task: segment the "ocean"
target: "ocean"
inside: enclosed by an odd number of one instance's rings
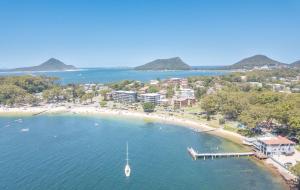
[[[264,167],[260,166],[249,158],[231,158],[198,160],[194,161],[187,153],[187,147],[191,146],[201,152],[241,151],[241,147],[222,138],[203,133],[196,133],[189,129],[180,126],[147,122],[140,119],[130,119],[105,116],[83,116],[71,115],[44,115],[28,117],[22,117],[22,121],[16,120],[21,117],[0,117],[0,190],[40,190],[44,189],[51,190],[117,190],[164,190],[168,189],[177,190],[188,189],[211,190],[215,189],[230,190],[246,189],[251,190],[263,190],[267,189],[278,190],[283,188],[279,179],[268,172]],[[132,172],[129,178],[125,177],[124,172],[126,153],[126,141],[129,145],[129,162]]]
[[[179,71],[138,71],[131,69],[120,69],[114,68],[110,69],[106,68],[91,68],[89,69],[82,69],[74,71],[69,71],[47,72],[0,72],[0,76],[15,75],[43,75],[50,76],[59,77],[60,83],[64,84],[75,83],[107,83],[119,81],[124,80],[138,80],[143,82],[147,82],[151,80],[159,78],[161,79],[165,79],[173,77],[177,77],[182,78],[190,76],[213,76],[226,74],[228,71],[201,70]]]

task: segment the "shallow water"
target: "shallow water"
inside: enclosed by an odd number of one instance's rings
[[[263,168],[256,165],[251,159],[245,158],[216,159],[212,160],[199,160],[193,161],[185,149],[190,145],[200,151],[239,151],[240,147],[224,139],[206,134],[198,134],[186,128],[170,125],[154,123],[146,123],[142,120],[132,119],[122,119],[110,117],[104,117],[55,115],[48,116],[24,117],[22,122],[16,122],[14,117],[0,117],[0,190],[7,190],[37,190],[44,189],[51,190],[62,189],[66,190],[109,189],[145,189],[170,189],[174,190],[179,189],[257,189],[283,189],[278,178],[271,175]],[[126,140],[129,145],[129,156],[132,172],[130,178],[124,177],[124,170],[126,154]]]

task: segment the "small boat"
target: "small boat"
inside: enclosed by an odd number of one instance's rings
[[[29,130],[29,128],[23,128],[22,127],[21,132],[28,132]]]
[[[127,149],[126,154],[126,164],[124,172],[125,172],[125,176],[128,177],[130,176],[131,172],[130,166],[129,166],[128,151],[128,143],[127,141],[127,145],[126,149],[127,147],[126,151]]]

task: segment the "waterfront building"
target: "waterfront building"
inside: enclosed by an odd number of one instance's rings
[[[255,146],[259,151],[268,156],[277,155],[282,155],[282,154],[286,155],[290,155],[294,154],[295,150],[295,142],[291,141],[290,140],[286,138],[281,136],[276,136],[278,137],[267,137],[259,138],[255,144]]]
[[[156,105],[159,104],[160,96],[160,94],[156,93],[147,93],[145,94],[141,94],[140,97],[140,101],[144,103],[144,102],[148,102],[152,103]]]
[[[114,101],[124,103],[133,103],[137,101],[137,93],[133,91],[115,91],[112,93],[112,97]]]

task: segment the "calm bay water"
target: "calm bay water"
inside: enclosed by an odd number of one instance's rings
[[[124,80],[139,80],[145,82],[150,80],[159,78],[164,79],[174,77],[182,77],[180,78],[191,76],[210,76],[223,75],[226,71],[205,71],[201,70],[181,71],[137,71],[130,69],[106,69],[101,68],[97,69],[86,69],[74,71],[58,72],[27,72],[23,73],[17,72],[0,72],[0,76],[3,75],[22,75],[26,74],[39,75],[43,75],[59,77],[61,79],[61,83],[65,84],[72,83],[103,83],[114,82]]]
[[[247,158],[204,160],[193,161],[187,153],[186,147],[192,146],[201,151],[238,151],[240,147],[224,139],[206,134],[199,134],[185,128],[171,125],[152,123],[147,123],[141,120],[132,120],[119,118],[65,115],[52,115],[48,116],[24,117],[22,123],[16,122],[14,117],[0,117],[0,190],[39,190],[43,189],[52,190],[65,190],[128,189],[135,190],[170,189],[174,190],[185,189],[220,189],[224,190],[239,189],[253,189],[257,190],[270,189],[274,190],[282,189],[279,180]],[[124,171],[126,152],[126,140],[129,144],[129,156],[132,174],[130,178],[124,177]],[[20,129],[29,128],[27,132]]]

